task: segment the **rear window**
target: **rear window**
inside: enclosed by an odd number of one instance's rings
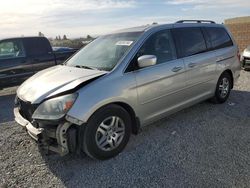
[[[178,54],[180,57],[184,57],[193,55],[201,53],[205,51],[206,51],[206,45],[205,40],[203,36],[202,32],[200,28],[177,28],[173,30],[174,35],[177,46]]]
[[[207,27],[205,29],[209,37],[213,49],[218,49],[228,47],[233,45],[233,43],[230,37],[225,29],[223,28]]]

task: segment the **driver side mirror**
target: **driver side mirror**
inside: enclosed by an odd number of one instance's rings
[[[157,57],[154,55],[142,55],[144,56],[140,56],[137,60],[139,68],[142,68],[150,66],[155,65],[157,61]]]

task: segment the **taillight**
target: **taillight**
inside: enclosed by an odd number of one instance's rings
[[[237,52],[237,56],[240,63],[241,60],[241,56],[239,50]]]

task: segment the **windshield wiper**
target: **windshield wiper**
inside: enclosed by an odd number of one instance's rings
[[[82,65],[77,65],[74,67],[81,68],[94,70],[98,70],[96,68],[88,66]]]

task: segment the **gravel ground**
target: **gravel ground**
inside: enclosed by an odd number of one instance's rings
[[[82,158],[70,155],[63,157],[52,155],[46,156],[40,153],[37,146],[25,132],[13,121],[12,108],[15,88],[10,88],[6,90],[0,91],[0,182],[3,187],[153,187],[250,187],[250,181],[250,72],[242,72],[240,79],[232,92],[230,97],[227,103],[220,105],[216,105],[204,102],[182,111],[143,129],[141,133],[136,136],[132,136],[130,141],[124,152],[112,159],[105,161],[98,161],[90,159],[86,156]]]

